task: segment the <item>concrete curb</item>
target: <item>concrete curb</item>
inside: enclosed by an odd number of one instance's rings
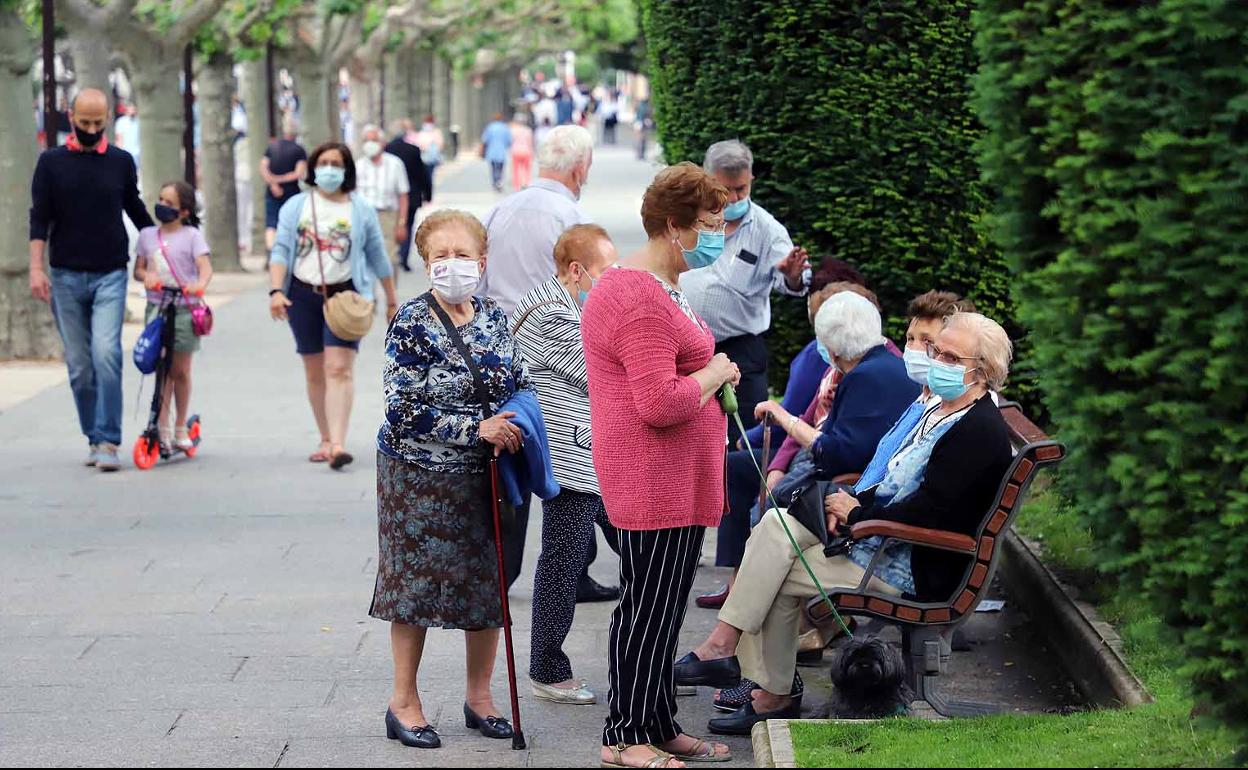
[[[751,732],[751,739],[756,767],[796,768],[796,763],[788,720],[767,720],[754,725]]]
[[[1011,588],[1011,595],[1034,621],[1051,647],[1062,655],[1065,666],[1089,702],[1103,708],[1131,707],[1152,702],[1153,698],[1125,662],[1122,641],[1115,629],[1100,616],[1091,604],[1078,600],[1074,589],[1062,583],[1041,559],[1039,546],[1010,531],[1005,538],[1001,566],[1003,579]]]

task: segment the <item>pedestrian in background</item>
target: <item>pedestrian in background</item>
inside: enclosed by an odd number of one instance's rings
[[[122,106],[122,114],[116,118],[114,126],[115,145],[132,155],[136,168],[141,168],[140,161],[141,152],[140,131],[137,107],[131,103],[127,103]]]
[[[770,297],[773,291],[790,296],[805,296],[812,275],[805,250],[794,246],[785,227],[751,198],[753,156],[748,147],[737,140],[714,143],[706,152],[703,168],[729,190],[729,201],[723,213],[726,225],[723,257],[706,270],[694,270],[682,276],[682,289],[687,292],[690,302],[715,335],[717,351],[727,354],[742,370],[742,379],[738,394],[743,422],[747,430],[755,426],[754,406],[768,399],[767,365],[769,352],[766,337],[771,325]],[[734,445],[740,437],[735,425],[729,425],[729,439]]]
[[[486,126],[481,137],[482,149],[482,157],[490,164],[491,180],[492,186],[496,192],[502,192],[502,178],[512,140],[512,134],[501,113],[495,113],[493,120]]]
[[[174,347],[169,377],[165,379],[158,425],[159,440],[163,446],[186,450],[195,446],[188,433],[189,400],[192,384],[192,355],[200,349],[200,339],[194,332],[191,308],[206,289],[212,277],[209,247],[200,229],[195,192],[188,183],[179,180],[167,183],[161,187],[154,211],[160,224],[140,230],[136,251],[134,278],[144,284],[147,291],[146,324],[162,311],[163,288],[178,289],[182,292],[174,301]],[[171,425],[167,419],[176,400],[176,416]]]
[[[429,172],[424,163],[421,149],[408,137],[414,137],[415,133],[411,120],[404,118],[394,122],[392,133],[395,137],[385,146],[385,152],[400,159],[405,167],[409,187],[406,216],[403,222],[405,233],[411,234],[418,208],[429,199],[426,189],[429,176]],[[411,236],[403,238],[398,245],[399,264],[404,271],[410,272],[409,259],[411,244]]]
[[[305,371],[307,394],[320,435],[320,447],[307,459],[311,462],[328,462],[331,469],[340,469],[355,459],[344,448],[354,395],[353,372],[359,341],[339,338],[325,321],[325,302],[339,292],[352,291],[373,302],[376,282],[380,282],[387,298],[387,320],[393,317],[398,305],[392,266],[386,254],[383,235],[374,207],[354,193],[356,166],[346,145],[332,141],[318,147],[312,154],[307,192],[298,193],[281,208],[274,248],[270,260],[270,317],[289,322]]]
[[[423,161],[427,169],[428,175],[424,201],[431,202],[433,196],[435,175],[438,167],[443,161],[443,153],[444,139],[442,131],[437,127],[433,114],[427,114],[420,130],[410,140],[421,149]]]
[[[398,264],[398,245],[406,241],[408,236],[407,225],[410,186],[407,169],[402,160],[385,150],[382,131],[379,127],[370,124],[363,127],[361,132],[363,155],[356,163],[356,187],[359,196],[374,207],[386,242],[386,252],[392,264]]]
[[[265,252],[272,252],[278,221],[278,216],[283,205],[299,192],[299,181],[308,176],[306,150],[296,142],[299,128],[297,121],[288,115],[282,122],[282,137],[271,142],[260,162],[260,174],[266,185],[265,202]]]
[[[90,446],[86,464],[107,472],[120,469],[117,447],[121,443],[122,397],[122,365],[121,332],[125,311],[129,241],[122,217],[123,210],[139,230],[154,225],[138,192],[137,168],[129,153],[109,145],[105,135],[109,102],[103,91],[87,88],[76,97],[70,117],[74,129],[65,145],[44,151],[38,159],[31,184],[29,285],[33,297],[50,303],[63,342],[67,369],[81,428]],[[44,270],[45,251],[50,248],[49,271]]]
[[[511,153],[513,185],[514,192],[526,188],[531,180],[532,170],[532,164],[535,146],[533,129],[528,125],[525,114],[516,113],[511,124]]]

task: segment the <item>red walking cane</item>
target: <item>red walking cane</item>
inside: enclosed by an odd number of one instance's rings
[[[492,457],[489,462],[492,508],[498,565],[499,588],[503,617],[503,625],[511,703],[511,709],[513,729],[512,746],[513,750],[524,750],[526,746],[520,719],[512,635],[502,534],[498,477],[498,460]]]

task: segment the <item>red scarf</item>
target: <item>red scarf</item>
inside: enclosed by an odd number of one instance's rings
[[[105,154],[108,144],[106,135],[102,137],[92,148],[84,148],[80,143],[75,132],[71,131],[65,145],[70,151],[79,152],[94,152],[100,155]]]

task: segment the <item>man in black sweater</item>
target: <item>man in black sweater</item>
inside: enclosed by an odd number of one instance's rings
[[[108,472],[120,469],[117,447],[121,442],[122,398],[121,328],[124,320],[129,242],[121,216],[124,211],[138,229],[154,225],[139,195],[136,169],[131,154],[109,145],[105,136],[108,109],[106,96],[99,90],[87,88],[76,97],[71,113],[73,132],[65,145],[43,152],[33,174],[30,216],[30,286],[33,297],[51,303],[63,343],[69,376],[82,430],[91,448],[86,464]],[[44,272],[44,255],[50,243],[50,271]]]
[[[416,211],[422,202],[429,199],[426,189],[428,173],[422,158],[420,148],[406,140],[406,136],[413,133],[414,128],[410,120],[403,119],[395,122],[394,126],[395,136],[384,148],[386,152],[396,156],[402,161],[405,168],[410,187],[405,226],[408,236],[399,246],[399,255],[400,265],[404,271],[410,272],[409,258]]]

